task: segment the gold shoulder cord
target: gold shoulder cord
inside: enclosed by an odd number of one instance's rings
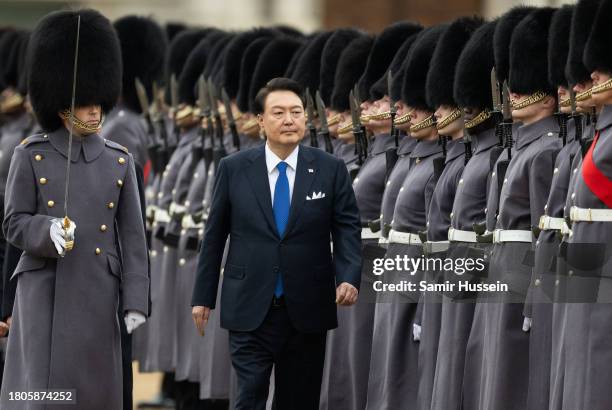
[[[67,121],[72,122],[73,127],[78,130],[80,134],[85,135],[89,135],[97,133],[101,130],[104,120],[104,116],[95,126],[91,126],[77,118],[76,116],[72,115],[70,109],[67,109],[60,113],[61,118]]]
[[[472,120],[465,122],[465,128],[470,129],[475,127],[485,121],[491,117],[491,112],[486,109],[482,111],[475,117]]]
[[[418,123],[413,126],[410,127],[410,132],[412,133],[431,127],[435,125],[435,116],[431,115],[419,123]]]
[[[446,127],[453,122],[461,117],[462,113],[461,109],[455,108],[451,113],[436,124],[436,129],[440,130]]]

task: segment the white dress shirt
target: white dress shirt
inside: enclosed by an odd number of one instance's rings
[[[274,202],[274,196],[275,186],[279,175],[279,171],[276,166],[281,162],[283,162],[269,147],[267,141],[265,147],[265,156],[268,174],[272,205]],[[290,203],[291,203],[292,196],[297,166],[299,143],[288,157],[284,160],[288,165],[286,169],[286,173],[289,185]]]

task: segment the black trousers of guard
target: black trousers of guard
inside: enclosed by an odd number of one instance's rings
[[[273,409],[284,410],[318,410],[325,352],[326,331],[314,333],[302,333],[292,326],[286,307],[281,303],[273,302],[263,322],[256,330],[248,332],[230,331],[229,337],[231,361],[237,377],[238,387],[235,410],[265,410],[269,387],[269,381],[273,365],[275,373],[275,389]]]

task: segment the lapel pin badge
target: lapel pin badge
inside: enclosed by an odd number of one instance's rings
[[[310,173],[314,173],[314,170],[311,168],[309,168],[308,171]]]

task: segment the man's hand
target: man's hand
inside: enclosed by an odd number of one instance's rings
[[[70,251],[73,247],[74,243],[74,236],[76,225],[73,221],[70,221],[70,225],[68,229],[64,229],[63,218],[55,218],[51,220],[50,232],[50,236],[58,254],[62,257],[65,257],[66,251]]]
[[[137,311],[127,311],[124,318],[127,333],[130,334],[137,328],[146,322],[146,316],[141,313]]]
[[[210,308],[203,306],[194,306],[192,309],[192,316],[199,334],[202,336],[205,334],[204,329],[208,321],[210,313]]]
[[[337,286],[336,291],[336,303],[340,305],[347,306],[353,305],[357,301],[358,295],[358,290],[352,285],[347,282],[344,282]]]
[[[7,323],[0,321],[0,338],[1,338],[5,337],[8,333],[9,329],[9,325]]]

